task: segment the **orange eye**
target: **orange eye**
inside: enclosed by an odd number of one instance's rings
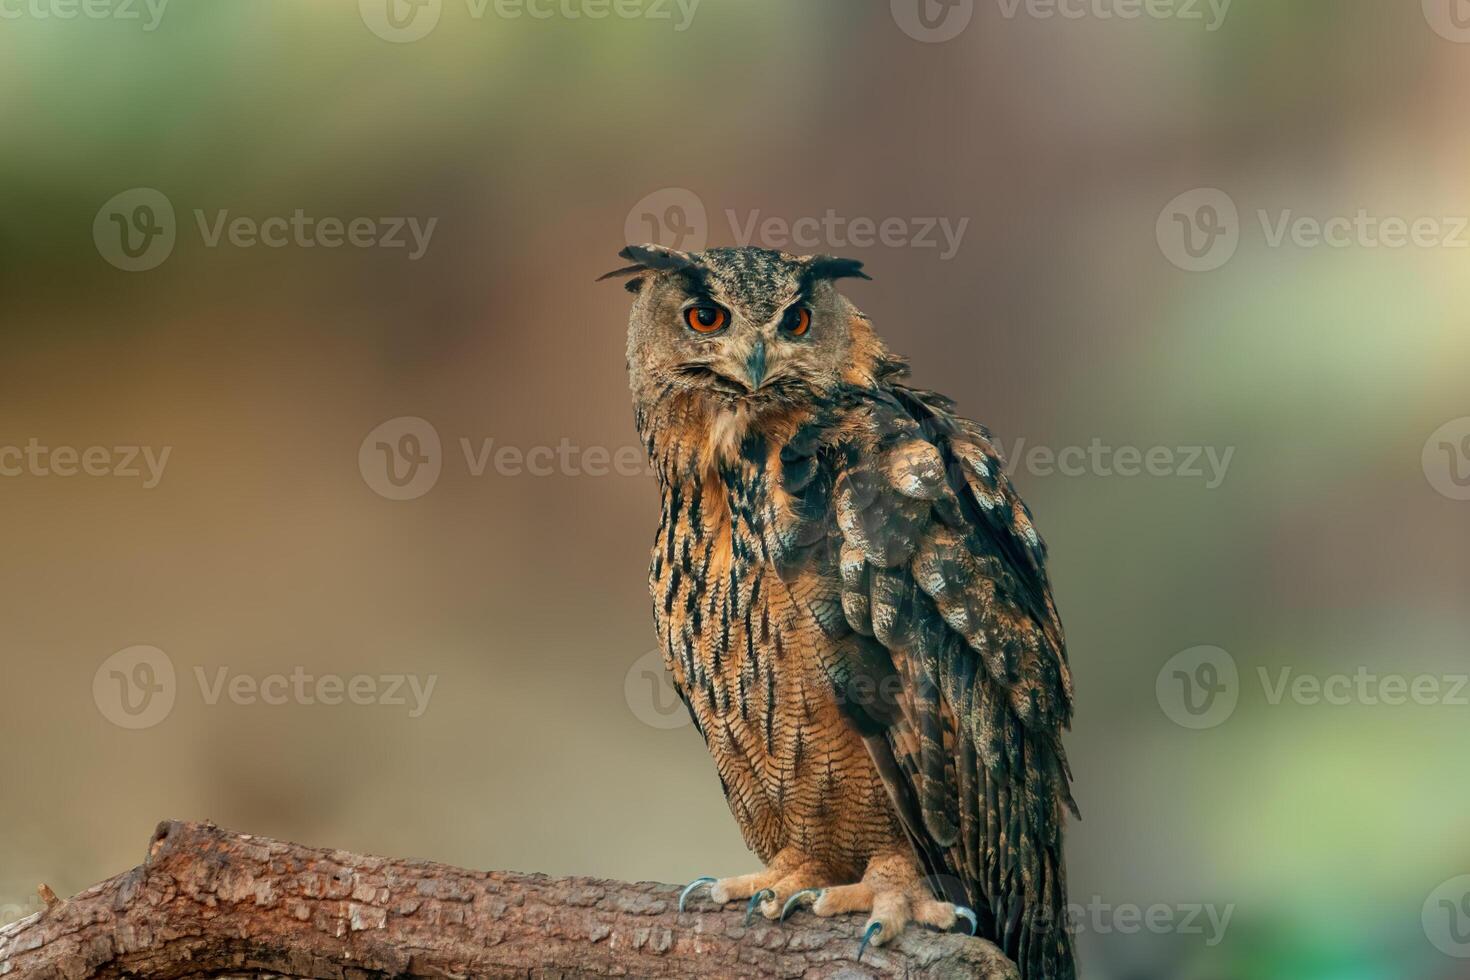
[[[728,315],[721,307],[710,305],[702,305],[689,308],[685,314],[686,322],[690,328],[697,332],[706,334],[716,332],[725,327],[728,321]]]
[[[793,336],[799,337],[803,336],[809,331],[811,320],[811,311],[804,307],[797,307],[787,312],[783,324],[784,329]]]

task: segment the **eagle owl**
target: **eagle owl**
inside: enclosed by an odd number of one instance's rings
[[[1045,549],[986,429],[957,415],[946,397],[908,386],[906,362],[889,354],[865,316],[835,288],[842,277],[866,277],[858,261],[749,248],[720,248],[691,253],[650,245],[625,248],[627,288],[635,294],[626,351],[637,426],[657,475],[663,504],[649,574],[656,630],[666,666],[714,760],[728,805],[764,870],[723,880],[699,879],[716,903],[748,899],[748,912],[779,918],[804,905],[819,916],[867,912],[863,946],[889,941],[913,922],[948,929],[962,916],[1015,960],[1026,980],[1068,980],[1076,973],[1067,921],[1062,835],[1066,809],[1075,812],[1060,732],[1071,724],[1072,688],[1063,635],[1044,564]]]

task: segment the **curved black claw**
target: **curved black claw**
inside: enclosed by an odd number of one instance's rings
[[[783,908],[780,918],[782,922],[789,915],[793,908],[803,896],[810,895],[816,896],[813,900],[814,903],[824,893],[825,889],[815,888],[810,888],[799,891],[795,893],[788,899]]]
[[[954,911],[957,918],[963,918],[968,920],[970,924],[969,934],[975,937],[978,927],[978,919],[974,911],[968,907],[956,905]]]
[[[678,909],[680,913],[684,912],[687,899],[692,892],[697,888],[702,885],[715,883],[717,879],[710,877],[700,877],[689,883],[682,892],[679,899]]]
[[[768,888],[757,891],[751,898],[748,903],[744,921],[744,925],[748,926],[759,904],[767,898],[775,899],[775,892]]]
[[[882,923],[876,921],[869,924],[864,934],[858,953],[857,960],[861,961],[862,957],[872,938],[882,930]]]

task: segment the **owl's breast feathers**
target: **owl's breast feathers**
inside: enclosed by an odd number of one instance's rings
[[[835,794],[868,793],[876,780],[939,891],[975,907],[985,933],[1019,963],[1023,976],[1073,977],[1062,852],[1064,810],[1074,810],[1060,732],[1071,723],[1072,690],[1063,634],[1046,573],[1044,546],[984,427],[954,415],[948,399],[901,384],[901,364],[889,360],[866,378],[780,413],[730,418],[721,432],[704,413],[673,398],[656,413],[641,407],[638,421],[661,481],[663,512],[650,581],[666,662],[719,767],[733,810],[756,851],[781,830],[762,802],[791,799],[819,812]],[[837,784],[811,756],[822,749],[846,752],[855,731],[871,756],[861,770]],[[754,775],[751,789],[729,785],[743,762]]]

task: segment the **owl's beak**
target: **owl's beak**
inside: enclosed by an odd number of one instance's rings
[[[754,391],[760,387],[766,375],[767,370],[766,353],[766,347],[763,339],[758,339],[746,358],[745,367],[750,389]]]

